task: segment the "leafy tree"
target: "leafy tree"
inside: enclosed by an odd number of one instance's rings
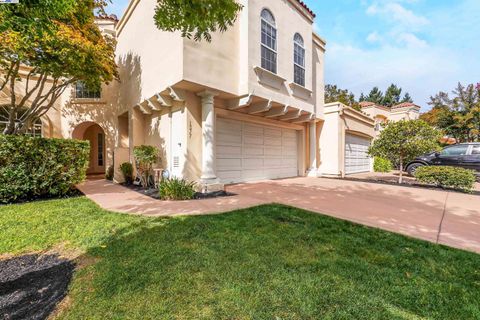
[[[401,103],[407,103],[405,102],[412,103],[413,103],[413,100],[408,92],[406,93],[405,94],[402,100],[401,99]]]
[[[422,120],[411,120],[407,121],[403,120],[398,122],[390,122],[380,134],[369,149],[370,156],[381,157],[387,159],[394,163],[398,164],[400,170],[399,183],[403,183],[403,171],[405,164],[422,154],[438,149],[438,142],[441,137],[441,132],[431,126]]]
[[[232,26],[236,20],[238,13],[242,10],[243,6],[234,0],[158,0],[155,10],[154,20],[157,28],[166,31],[180,31],[183,37],[192,38],[196,41],[203,39],[211,42],[211,33],[218,30],[222,32],[226,31],[228,27]]]
[[[347,89],[340,89],[335,85],[327,84],[325,87],[325,102],[327,103],[340,102],[348,106],[350,106],[357,110],[360,110],[360,107],[358,103],[355,99],[355,95]]]
[[[384,94],[378,87],[374,87],[366,96],[362,92],[359,100],[360,102],[365,101],[376,103],[376,104],[391,107],[400,103],[407,102],[413,102],[413,100],[408,92],[402,98],[401,94],[402,94],[403,89],[392,83],[387,89]]]
[[[452,91],[453,98],[450,98],[449,94],[445,92],[440,92],[430,98],[429,104],[433,108],[423,117],[432,122],[431,124],[440,129],[444,130],[446,134],[452,136],[461,142],[470,141],[480,141],[480,84],[476,85],[472,84],[465,86],[458,82],[457,88]]]
[[[134,147],[134,156],[136,163],[136,167],[141,177],[143,187],[148,188],[152,171],[153,165],[158,161],[159,151],[156,147],[147,145],[142,145]]]
[[[391,84],[387,89],[384,96],[381,104],[388,107],[391,107],[400,103],[401,98],[402,88],[400,88],[394,84]]]
[[[54,104],[71,84],[80,80],[92,87],[99,87],[102,83],[112,81],[117,75],[114,57],[114,40],[103,36],[94,21],[94,10],[102,12],[105,0],[26,0],[14,5],[0,5],[0,90],[8,97],[6,102],[0,103],[0,111],[8,117],[8,123],[2,132],[6,134],[23,134],[42,116],[52,108]]]
[[[374,87],[366,97],[366,101],[372,102],[377,104],[382,105],[384,99],[384,95],[382,91],[377,87]]]

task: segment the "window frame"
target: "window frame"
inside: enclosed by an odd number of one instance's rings
[[[260,42],[261,46],[260,59],[260,64],[263,69],[267,70],[272,73],[277,74],[278,70],[278,30],[276,24],[275,16],[273,14],[269,9],[263,8],[261,11],[260,18],[261,22],[260,27]],[[270,36],[274,44],[273,48],[268,46],[268,44],[263,42],[264,28],[264,24],[269,27],[273,30],[274,36]],[[264,50],[273,54],[275,61],[267,61],[271,64],[273,64],[273,68],[269,68],[264,62],[265,59],[263,57]],[[271,22],[264,18],[263,13],[268,12],[271,17],[273,21]],[[266,38],[269,34],[264,34]]]
[[[80,80],[75,82],[75,99],[97,99],[95,100],[101,99],[102,95],[102,91],[100,87],[98,91],[97,91],[89,89],[83,81]],[[81,88],[77,87],[82,83],[83,87],[84,88]],[[81,94],[78,93],[81,92]]]
[[[306,51],[304,43],[304,39],[299,32],[295,33],[293,41],[294,45],[293,60],[294,69],[293,82],[298,85],[305,87],[306,85]],[[303,60],[303,65],[299,64],[296,60],[297,54],[297,48],[302,55],[300,56]],[[301,81],[297,81],[297,69],[301,71],[300,75],[298,75],[300,77]],[[302,42],[298,41],[297,36],[301,41]]]
[[[105,146],[105,137],[103,133],[99,132],[98,134],[97,132],[97,164],[99,167],[103,167],[105,164],[104,150]]]
[[[32,137],[44,137],[44,124],[41,118],[38,118],[26,132],[25,134]],[[2,111],[0,108],[0,134],[2,133],[4,129],[8,124],[8,119],[6,114],[2,114],[3,109]],[[19,115],[20,117],[29,109],[27,108],[22,108],[17,114],[17,118],[15,121],[17,124],[18,120]]]
[[[470,149],[471,151],[471,146],[469,145],[455,145],[443,149],[440,153],[440,156],[443,157],[460,157],[469,155]],[[444,152],[450,149],[459,148],[463,147],[466,148],[466,149],[464,154],[445,154]]]

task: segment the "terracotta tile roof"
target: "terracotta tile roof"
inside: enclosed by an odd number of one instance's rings
[[[304,2],[300,0],[296,0],[299,4],[307,10],[313,17],[314,19],[316,16],[316,15]]]
[[[363,101],[359,103],[360,107],[364,108],[376,105],[375,103],[367,101]]]
[[[419,108],[421,107],[413,103],[407,102],[403,102],[405,103],[401,103],[392,107],[392,109],[395,109],[409,107],[415,107]]]
[[[109,14],[111,15],[99,15],[95,16],[96,19],[107,20],[109,20],[117,22],[119,21],[118,17],[114,14]]]

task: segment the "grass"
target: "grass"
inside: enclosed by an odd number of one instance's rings
[[[79,198],[0,207],[0,253],[21,253],[48,249],[60,244],[84,252],[79,261],[87,258],[97,262],[79,268],[70,289],[70,303],[58,317],[62,319],[430,319],[480,319],[480,255],[435,245],[425,242],[280,205],[270,205],[219,215],[165,219],[148,219],[103,211],[86,199]]]

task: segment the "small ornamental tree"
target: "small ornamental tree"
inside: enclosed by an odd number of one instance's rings
[[[26,133],[35,122],[50,110],[59,99],[65,90],[77,81],[81,81],[91,88],[98,88],[103,83],[108,83],[118,76],[115,61],[114,39],[103,35],[95,22],[94,10],[101,12],[107,1],[101,0],[26,0],[14,5],[0,5],[0,92],[0,112],[8,121],[2,133],[18,135]]]
[[[134,147],[134,155],[136,163],[136,167],[141,177],[142,181],[142,185],[144,188],[148,188],[151,173],[153,166],[157,161],[159,152],[157,148],[153,146],[142,145]]]
[[[407,121],[403,120],[402,121],[389,123],[380,134],[369,149],[369,154],[373,156],[385,158],[398,165],[400,170],[399,183],[403,183],[403,172],[405,164],[422,154],[432,151],[437,150],[439,146],[438,142],[441,137],[441,132],[435,129],[422,120],[411,120]]]
[[[192,38],[196,41],[204,39],[211,42],[211,33],[218,31],[224,32],[229,27],[233,26],[238,14],[241,10],[244,7],[235,0],[158,0],[155,10],[154,20],[156,25],[160,30],[169,31],[180,31],[183,37]]]

